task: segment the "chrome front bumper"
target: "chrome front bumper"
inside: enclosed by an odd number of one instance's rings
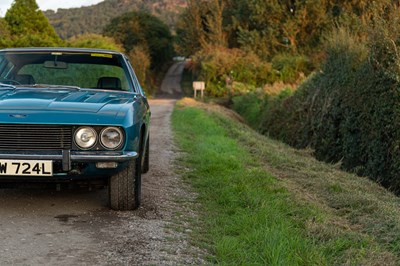
[[[65,171],[71,170],[71,162],[84,162],[88,163],[93,162],[93,163],[100,162],[125,162],[134,159],[138,158],[138,153],[133,151],[72,151],[68,150],[56,151],[45,151],[47,150],[39,151],[0,151],[0,159],[31,160],[45,160],[62,161],[63,169]]]

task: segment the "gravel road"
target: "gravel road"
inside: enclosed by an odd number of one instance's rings
[[[129,212],[118,212],[109,210],[107,206],[108,189],[81,189],[73,188],[57,190],[48,188],[0,189],[0,265],[174,265],[203,264],[201,257],[202,252],[189,244],[187,234],[191,231],[186,218],[195,218],[195,214],[192,210],[194,205],[193,200],[195,196],[175,172],[173,162],[178,153],[174,147],[170,125],[170,117],[175,101],[172,97],[180,92],[178,73],[182,68],[180,64],[172,66],[160,91],[170,99],[156,99],[150,101],[152,111],[150,152],[151,156],[150,171],[142,177],[142,206],[137,210]]]

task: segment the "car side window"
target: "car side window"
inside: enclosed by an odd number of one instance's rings
[[[9,75],[14,68],[16,66],[10,62],[3,57],[0,60],[0,78],[3,79],[8,79],[9,77]]]

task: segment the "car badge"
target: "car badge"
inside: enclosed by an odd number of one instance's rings
[[[8,116],[15,118],[25,118],[28,116],[24,114],[11,114]]]

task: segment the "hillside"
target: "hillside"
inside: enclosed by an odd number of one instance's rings
[[[73,36],[86,33],[101,33],[104,27],[110,22],[112,18],[116,17],[124,13],[134,10],[142,10],[147,11],[163,20],[168,25],[172,28],[177,17],[176,15],[184,9],[187,4],[185,0],[106,0],[95,5],[78,8],[64,9],[58,9],[57,12],[50,10],[45,11],[44,13],[61,38],[66,39]]]

